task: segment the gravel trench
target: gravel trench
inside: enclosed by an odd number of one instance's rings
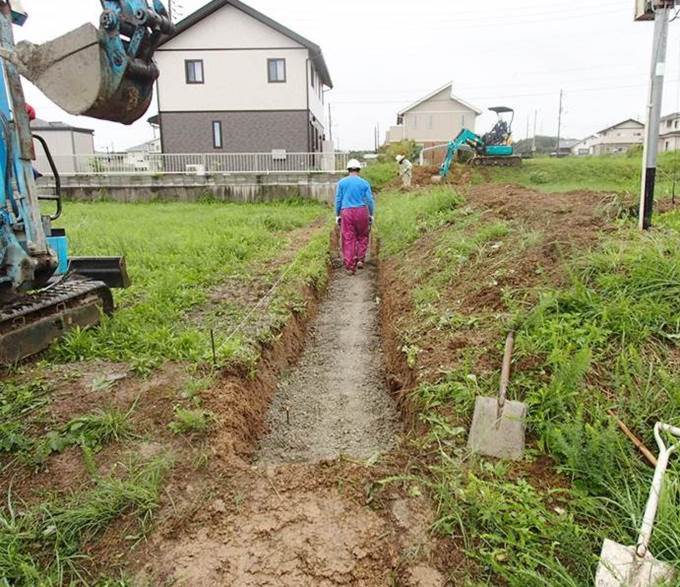
[[[311,326],[304,352],[297,367],[284,377],[277,391],[268,417],[270,432],[261,443],[258,460],[262,464],[277,464],[297,462],[316,462],[344,455],[359,459],[368,459],[377,454],[388,451],[395,445],[399,429],[399,420],[396,406],[385,385],[383,357],[379,334],[376,268],[369,266],[352,277],[341,271],[335,271],[331,278],[328,294]]]

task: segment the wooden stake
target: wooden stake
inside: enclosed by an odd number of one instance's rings
[[[615,415],[613,411],[609,410],[608,413],[611,417],[615,419],[619,427],[624,433],[642,453],[652,466],[656,467],[657,459],[638,437]]]

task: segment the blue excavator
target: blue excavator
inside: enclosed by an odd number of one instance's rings
[[[54,226],[62,211],[59,176],[45,140],[32,134],[22,86],[22,76],[36,85],[50,99],[69,113],[129,124],[140,118],[148,109],[159,72],[152,58],[163,35],[171,33],[174,27],[161,0],[100,0],[103,10],[98,28],[90,23],[43,45],[14,41],[13,26],[22,26],[28,17],[19,0],[0,0],[0,365],[9,365],[42,351],[53,341],[75,327],[87,327],[99,323],[102,314],[111,314],[114,305],[111,288],[130,285],[122,257],[70,257],[66,232]],[[56,193],[41,194],[36,185],[33,164],[36,143],[45,150],[55,179]]]
[[[467,129],[461,130],[457,137],[449,142],[446,156],[440,168],[439,174],[442,178],[447,176],[453,163],[460,151],[472,152],[472,157],[468,159],[469,164],[476,166],[521,166],[521,157],[515,154],[512,141],[512,125],[514,121],[514,110],[504,106],[500,106],[488,109],[497,114],[497,121],[492,130],[481,136]]]

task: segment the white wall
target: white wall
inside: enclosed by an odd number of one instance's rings
[[[606,131],[600,134],[602,140],[600,142],[611,144],[624,144],[637,143],[642,144],[644,141],[644,127],[638,124],[631,122],[627,122]]]
[[[297,47],[301,46],[288,37],[274,30],[230,5],[226,5],[168,42],[159,51],[163,52],[174,49],[214,49],[237,48],[287,47]]]
[[[164,52],[157,53],[157,62],[161,72],[158,84],[159,108],[161,112],[176,111],[278,110],[305,110],[307,106],[307,82],[306,67],[308,51],[304,48],[284,50],[269,49],[241,51],[237,50]],[[185,63],[187,59],[203,60],[205,84],[186,84]],[[286,60],[286,83],[269,83],[267,59],[282,58]]]
[[[318,77],[316,87],[311,87],[311,71],[313,67],[307,48],[233,7],[227,5],[168,42],[156,52],[156,59],[162,74],[158,83],[160,111],[306,110],[309,93],[309,110],[323,123],[325,119],[325,110]],[[186,84],[185,60],[203,60],[205,84]],[[286,60],[286,83],[269,83],[267,59],[282,58]]]
[[[74,132],[70,130],[61,129],[57,130],[40,130],[34,131],[45,139],[56,164],[58,172],[69,173],[74,171],[75,167],[72,155],[89,154],[94,153],[93,135],[89,133]],[[34,140],[36,157],[35,166],[40,173],[46,174],[50,173],[50,167],[42,145]]]

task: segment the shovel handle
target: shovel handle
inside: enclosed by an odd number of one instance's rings
[[[501,411],[505,404],[510,380],[512,355],[514,348],[514,338],[515,334],[512,330],[506,338],[505,349],[503,360],[500,383],[498,402],[499,411]]]
[[[647,554],[663,485],[663,481],[671,454],[677,450],[680,445],[680,440],[669,446],[666,445],[661,435],[662,431],[676,437],[676,439],[680,439],[680,428],[659,422],[657,422],[654,429],[654,435],[659,448],[659,454],[650,492],[645,510],[643,519],[636,547],[636,555],[639,559],[643,559]]]

